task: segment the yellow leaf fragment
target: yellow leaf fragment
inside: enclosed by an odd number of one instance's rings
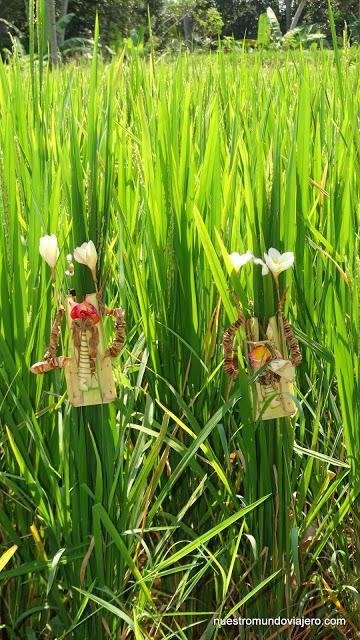
[[[18,545],[14,545],[11,547],[0,556],[0,571],[2,571],[6,565],[15,553],[18,548]]]

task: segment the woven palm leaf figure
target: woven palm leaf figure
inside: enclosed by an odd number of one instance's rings
[[[118,356],[123,346],[125,338],[125,311],[121,308],[109,309],[102,303],[100,294],[87,294],[82,302],[77,302],[74,289],[66,298],[65,307],[61,305],[58,309],[52,329],[48,348],[44,355],[43,360],[33,365],[30,370],[36,374],[42,374],[64,366],[70,400],[74,406],[79,406],[111,402],[116,396],[115,387],[110,360]],[[71,356],[57,356],[57,351],[61,328],[61,320],[66,315],[70,336]],[[115,336],[110,345],[105,349],[103,345],[101,326],[103,316],[110,316],[114,318],[115,330]]]
[[[254,372],[260,371],[255,382],[255,393],[253,394],[256,418],[261,415],[262,419],[271,419],[284,416],[293,415],[296,411],[296,405],[290,397],[294,395],[293,384],[295,377],[295,368],[301,364],[302,358],[298,343],[293,333],[292,329],[283,312],[287,289],[279,300],[276,317],[270,318],[265,340],[259,340],[259,326],[256,317],[246,320],[235,294],[231,293],[237,307],[238,317],[226,330],[223,337],[224,371],[233,381],[239,377],[239,369],[238,360],[233,342],[235,333],[241,327],[245,327],[246,337],[246,353],[249,365]],[[286,354],[286,344],[290,352],[290,358]]]

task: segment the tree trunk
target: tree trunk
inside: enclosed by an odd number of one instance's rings
[[[288,31],[290,28],[292,16],[292,0],[286,0],[286,30]]]
[[[61,4],[60,13],[60,19],[64,18],[67,14],[68,12],[69,0],[62,0]],[[63,45],[65,40],[65,35],[66,27],[64,27],[61,32],[59,36],[59,46]]]
[[[56,22],[56,15],[55,0],[47,0],[47,5],[49,26],[49,30],[50,48],[52,65],[57,66],[59,62],[58,53],[57,43]]]
[[[185,14],[183,18],[183,24],[184,34],[186,43],[190,48],[192,44],[192,32],[193,26],[191,17],[189,14]]]
[[[295,29],[300,19],[306,4],[307,0],[301,0],[297,10],[296,11],[293,19],[290,26],[290,30]]]

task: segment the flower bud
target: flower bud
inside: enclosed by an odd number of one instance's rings
[[[40,254],[45,260],[52,270],[54,270],[59,256],[59,250],[57,240],[57,238],[54,234],[50,236],[46,235],[40,238],[39,250]]]
[[[91,270],[94,280],[96,280],[96,274],[97,252],[94,243],[90,240],[89,242],[85,242],[79,247],[74,250],[74,258],[78,263],[86,265]]]

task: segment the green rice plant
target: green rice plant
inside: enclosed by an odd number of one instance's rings
[[[0,276],[1,298],[0,341],[0,623],[5,638],[198,638],[223,640],[225,631],[213,625],[212,617],[296,615],[345,618],[346,622],[333,636],[352,638],[359,623],[359,582],[357,541],[359,533],[359,220],[359,143],[357,102],[360,92],[358,61],[342,71],[343,60],[326,51],[254,55],[218,52],[204,56],[181,55],[175,60],[120,56],[106,65],[97,53],[98,30],[91,64],[80,60],[54,70],[30,56],[29,66],[15,57],[7,66],[0,62]],[[43,357],[55,308],[52,282],[38,252],[39,237],[56,232],[61,250],[56,279],[63,294],[74,285],[80,296],[93,286],[85,270],[77,265],[73,279],[65,275],[65,256],[85,240],[93,239],[100,256],[99,279],[108,305],[126,307],[127,341],[114,369],[119,391],[117,400],[109,406],[75,409],[69,405],[61,372],[33,377],[28,366]],[[263,319],[273,315],[277,296],[270,277],[244,266],[237,278],[228,268],[227,252],[251,250],[258,257],[271,246],[295,253],[294,271],[282,274],[281,286],[290,285],[286,310],[301,346],[304,361],[297,374],[297,395],[302,411],[293,419],[252,423],[248,373],[243,367],[239,380],[230,388],[222,372],[221,334],[236,316],[229,289],[233,287],[244,305],[251,298],[255,315]],[[228,628],[226,637],[250,638],[250,630]],[[271,638],[278,628],[256,628],[257,637]],[[316,630],[324,638],[327,629]]]

